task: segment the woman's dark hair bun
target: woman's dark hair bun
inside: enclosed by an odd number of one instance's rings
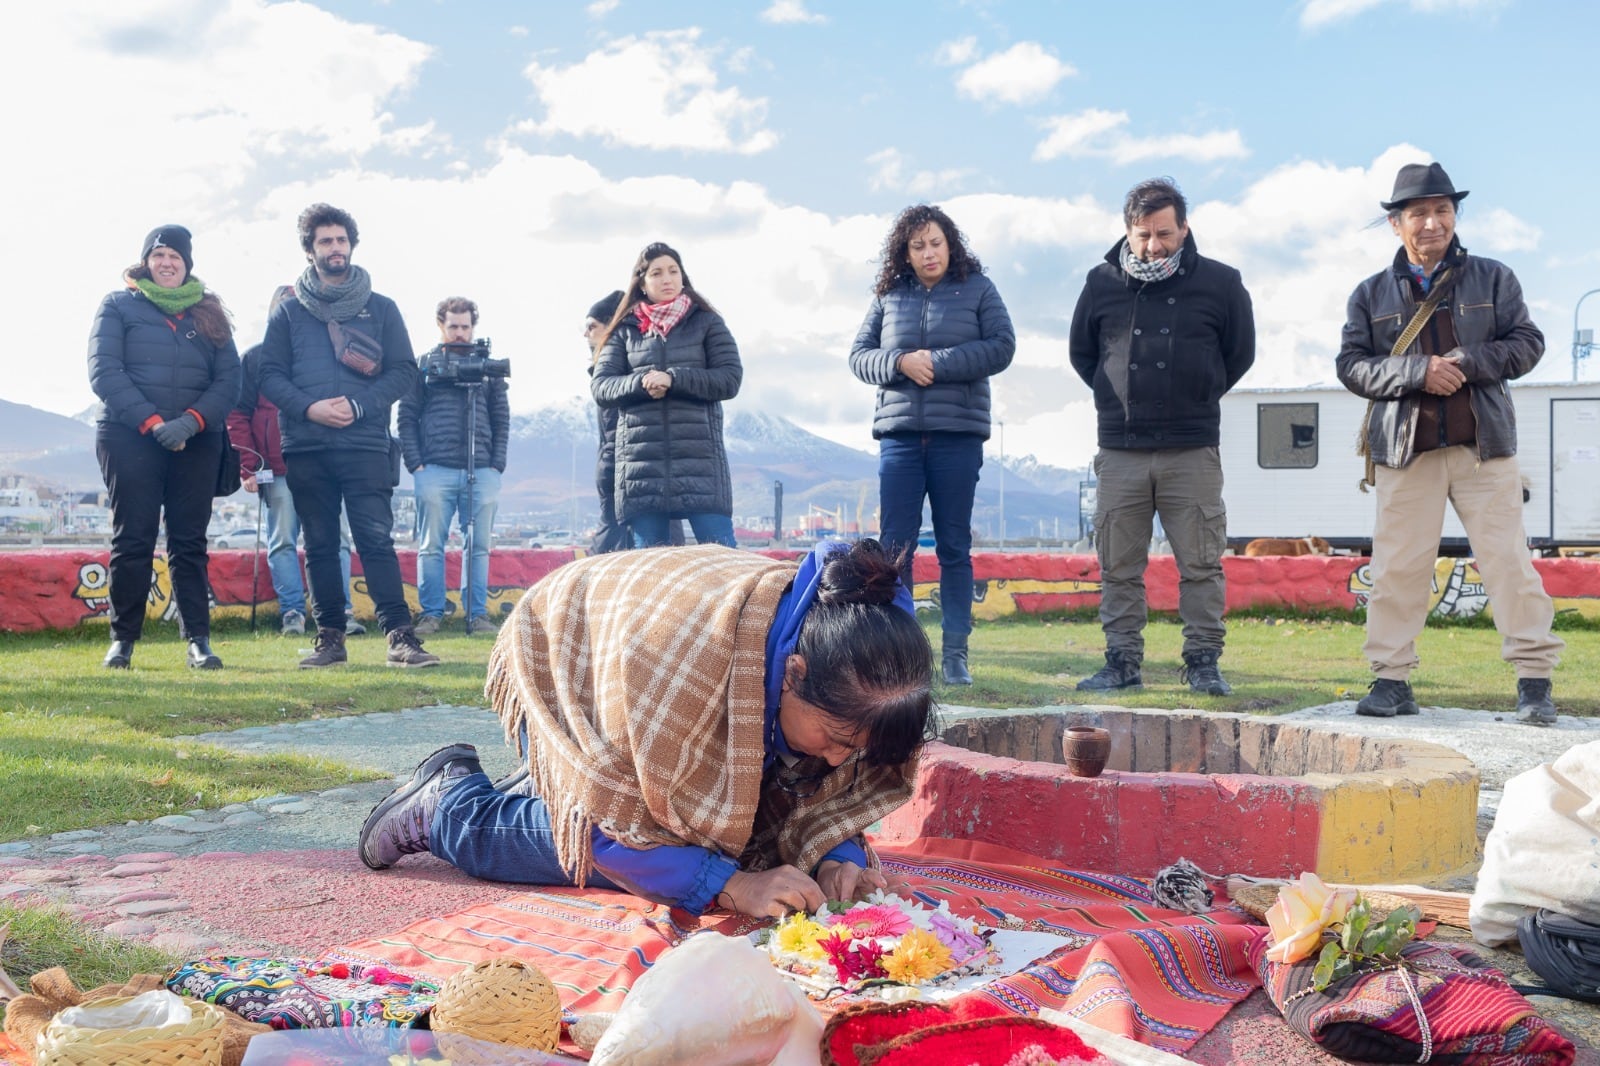
[[[818,603],[828,605],[856,604],[887,605],[892,603],[897,592],[899,571],[877,540],[868,538],[858,541],[847,548],[841,548],[828,555],[822,569],[817,596]]]

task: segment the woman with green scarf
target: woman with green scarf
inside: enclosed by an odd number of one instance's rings
[[[210,648],[207,531],[221,463],[226,417],[238,399],[239,363],[230,316],[218,297],[192,274],[192,234],[183,226],[168,224],[151,231],[144,240],[139,262],[123,272],[124,287],[105,297],[96,315],[88,347],[89,382],[103,404],[96,431],[96,451],[109,496],[113,527],[109,572],[111,643],[103,664],[112,669],[128,669],[143,626],[159,527],[165,512],[167,569],[191,668],[218,669],[223,664]]]

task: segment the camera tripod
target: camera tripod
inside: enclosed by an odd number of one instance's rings
[[[466,390],[467,413],[466,428],[466,464],[465,468],[467,484],[466,507],[464,513],[457,515],[463,532],[462,571],[462,597],[465,633],[470,636],[473,631],[472,591],[473,585],[472,573],[477,535],[475,499],[476,493],[476,421],[478,396],[485,382],[480,379],[471,381],[456,381],[453,387]],[[446,527],[446,545],[448,540],[448,527]]]

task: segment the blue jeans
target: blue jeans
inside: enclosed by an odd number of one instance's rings
[[[556,856],[549,810],[542,798],[496,792],[486,774],[478,773],[464,778],[441,796],[429,832],[429,852],[476,878],[510,883],[561,886],[572,886],[575,880],[563,870]],[[620,887],[597,870],[590,870],[585,883],[591,887],[613,889]]]
[[[731,516],[705,512],[678,514],[666,512],[649,512],[629,517],[628,524],[632,531],[635,547],[642,548],[668,545],[669,541],[668,523],[681,517],[689,522],[694,534],[695,542],[699,544],[717,543],[737,548]]]
[[[424,616],[443,617],[447,607],[445,552],[452,515],[465,534],[464,519],[468,512],[467,474],[464,469],[427,465],[412,474],[421,535],[417,563],[419,605]],[[502,475],[491,467],[476,467],[472,494],[473,546],[470,568],[463,567],[463,605],[470,599],[472,619],[487,617],[489,558]]]
[[[297,545],[300,533],[300,525],[286,480],[280,477],[258,488],[266,516],[265,531],[270,578],[279,606],[280,614],[295,611],[306,613],[306,596]],[[341,515],[341,536],[340,561],[344,584],[347,615],[353,612],[350,596],[350,541],[348,524]]]
[[[913,588],[912,569],[925,498],[930,506],[940,573],[940,602],[945,646],[964,648],[971,629],[971,611],[974,589],[971,556],[971,515],[983,457],[983,439],[971,433],[893,434],[880,439],[880,522],[883,545],[893,558],[904,552],[900,574],[907,588]]]

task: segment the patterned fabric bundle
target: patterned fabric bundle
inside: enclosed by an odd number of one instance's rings
[[[434,1005],[439,985],[397,973],[385,967],[343,963],[319,964],[306,959],[277,959],[226,956],[203,959],[179,966],[166,979],[167,988],[225,1008],[250,1021],[267,1024],[276,1029],[360,1027],[409,1027],[417,1025]]]
[[[1531,1004],[1509,986],[1504,974],[1464,947],[1415,941],[1403,948],[1404,971],[1392,968],[1357,973],[1318,992],[1311,987],[1315,958],[1285,965],[1267,961],[1265,936],[1251,946],[1250,955],[1268,994],[1293,1029],[1326,1051],[1342,1058],[1371,1062],[1516,1063],[1526,1066],[1567,1066],[1575,1061],[1574,1045],[1535,1012]]]
[[[857,1006],[838,1013],[827,1023],[822,1042],[822,1066],[1030,1066],[1034,1064],[1107,1063],[1111,1061],[1087,1046],[1072,1031],[1037,1018],[1020,1017],[984,1000],[957,1001],[948,1005],[919,1002]]]
[[[741,858],[743,868],[755,871],[786,863],[810,870],[831,848],[854,836],[908,799],[915,767],[863,768],[853,788],[850,775],[831,774],[815,794],[796,803],[758,855],[747,854],[763,789],[765,641],[782,596],[795,577],[795,564],[710,545],[617,553],[578,560],[556,570],[527,591],[501,632],[489,663],[486,695],[501,717],[508,741],[520,744],[524,727],[532,748],[529,758],[534,790],[549,805],[555,846],[562,865],[581,884],[591,865],[591,828],[629,847],[691,844]]]

